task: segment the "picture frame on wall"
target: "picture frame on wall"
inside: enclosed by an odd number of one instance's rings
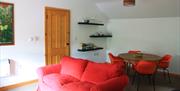
[[[0,2],[0,46],[5,45],[14,45],[14,4],[5,2]]]

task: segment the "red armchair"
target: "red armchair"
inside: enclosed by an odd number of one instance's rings
[[[37,72],[39,77],[38,90],[36,91],[123,91],[123,90],[128,83],[128,76],[122,71],[125,70],[121,68],[122,64],[119,62],[111,64],[105,63],[97,63],[82,59],[73,58],[69,57],[64,57],[61,61],[61,63],[59,64],[48,66],[46,66],[38,68]]]

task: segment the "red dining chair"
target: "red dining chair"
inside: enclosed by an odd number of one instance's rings
[[[127,63],[127,72],[129,75],[130,71],[131,66],[133,70],[134,69],[134,65],[138,64],[136,63],[138,62],[130,62],[132,63]],[[128,53],[130,54],[141,53],[141,51],[139,50],[129,50]]]
[[[164,78],[166,77],[166,73],[167,74],[169,79],[169,83],[171,83],[171,81],[168,68],[169,68],[170,61],[172,60],[172,55],[168,54],[166,54],[166,56],[165,54],[159,62],[158,65],[158,69],[162,69],[163,70]],[[165,72],[166,70],[167,72],[168,73]]]
[[[108,53],[110,60],[111,63],[115,63],[119,62],[122,63],[123,70],[125,67],[125,63],[123,59],[117,56],[115,56],[111,53]]]
[[[148,76],[149,80],[150,83],[152,79],[153,87],[154,91],[155,91],[155,76],[157,69],[157,63],[155,62],[148,61],[142,60],[138,62],[136,66],[135,64],[134,71],[135,69],[135,73],[133,77],[132,84],[134,83],[136,76],[136,74],[138,78],[137,85],[137,91],[139,91],[140,82],[141,78],[141,76]]]
[[[141,53],[141,51],[139,50],[129,50],[128,53]]]

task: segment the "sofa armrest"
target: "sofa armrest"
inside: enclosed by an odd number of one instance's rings
[[[37,69],[37,72],[39,79],[42,79],[42,77],[48,74],[55,73],[59,73],[60,75],[61,68],[61,64],[56,64],[52,65],[40,67]]]
[[[129,80],[128,76],[126,75],[121,75],[123,76],[113,78],[106,81],[100,83],[93,87],[92,87],[90,91],[123,91],[124,87],[128,84]]]

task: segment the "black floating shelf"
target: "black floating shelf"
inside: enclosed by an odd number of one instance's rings
[[[88,36],[92,38],[97,38],[108,37],[112,37],[112,35],[99,35],[101,36],[94,35],[90,35],[92,36]]]
[[[78,22],[78,24],[87,25],[98,25],[103,26],[105,24],[96,23],[92,23],[82,22]]]
[[[95,48],[85,49],[78,49],[78,51],[82,52],[91,51],[98,50],[102,50],[104,48],[100,47]]]

